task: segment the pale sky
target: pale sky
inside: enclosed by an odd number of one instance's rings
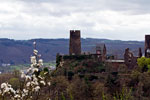
[[[138,41],[144,40],[145,34],[150,34],[150,0],[0,0],[0,38],[7,38],[23,40],[27,39],[38,38],[69,38],[69,31],[74,29],[81,30],[81,34],[83,38],[100,38],[126,40],[140,40]]]

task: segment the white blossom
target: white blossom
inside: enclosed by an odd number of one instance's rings
[[[33,69],[31,68],[29,68],[28,67],[27,72],[29,72]],[[32,67],[32,66],[31,65],[31,67]]]
[[[36,42],[34,40],[33,45],[36,45]]]
[[[31,82],[28,82],[26,85],[28,88],[31,84]]]
[[[44,81],[40,81],[41,84],[46,85]]]
[[[45,75],[49,72],[45,72],[44,75]]]
[[[23,73],[21,73],[21,78],[25,78],[27,76]]]
[[[26,94],[24,93],[22,93],[22,98],[26,96]]]
[[[38,62],[41,67],[43,64],[43,60],[41,59],[40,58]]]
[[[4,95],[5,93],[10,94],[11,93],[15,94],[16,92],[12,87],[11,89],[11,85],[7,83],[2,83],[1,86],[2,91],[1,89],[1,95]]]
[[[51,82],[46,83],[50,86],[51,84]]]
[[[25,93],[28,93],[29,90],[23,89],[24,94]]]
[[[34,68],[32,69],[33,73],[36,72],[40,71],[39,70],[38,68]]]
[[[37,86],[33,89],[37,92],[41,89],[39,88],[41,87]]]
[[[17,94],[13,97],[16,98],[20,98],[20,95]]]
[[[26,81],[29,80],[31,80],[31,77],[28,75],[25,76]]]
[[[35,77],[33,77],[33,81],[37,81],[39,80]]]
[[[35,81],[34,83],[35,85],[39,85],[38,81]]]
[[[35,56],[36,55],[37,55],[38,52],[35,48],[33,52]]]
[[[41,76],[37,76],[41,79],[45,79]]]
[[[8,86],[7,85],[6,83],[2,83],[1,86],[2,89]]]
[[[37,64],[36,57],[37,56],[31,56],[31,62],[34,66],[35,65]]]
[[[15,94],[16,92],[13,88],[9,88],[12,93]]]
[[[21,90],[16,90],[17,95],[20,91]]]

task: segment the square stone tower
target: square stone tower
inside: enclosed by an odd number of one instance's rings
[[[150,35],[145,35],[145,57],[150,57]]]
[[[80,37],[81,39],[80,34],[80,30],[70,30],[70,40],[69,53],[71,55],[80,55],[81,53],[81,42]]]

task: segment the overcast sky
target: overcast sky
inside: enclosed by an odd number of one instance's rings
[[[69,38],[69,30],[81,30],[81,34],[83,38],[88,38],[86,37],[95,38],[101,38],[125,40],[144,40],[145,34],[150,34],[150,0],[0,0],[0,38],[6,38],[17,39],[21,40],[35,38]]]

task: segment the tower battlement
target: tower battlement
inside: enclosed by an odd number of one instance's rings
[[[69,53],[71,55],[80,55],[81,53],[81,42],[80,38],[81,38],[80,34],[80,30],[70,30],[70,40]]]

